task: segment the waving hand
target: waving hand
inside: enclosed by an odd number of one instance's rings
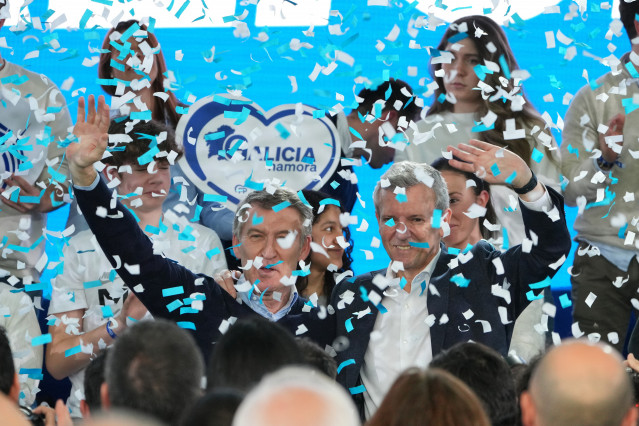
[[[107,131],[110,123],[109,110],[102,95],[99,98],[96,110],[94,95],[90,95],[88,99],[88,110],[85,112],[85,101],[83,97],[79,98],[77,120],[73,132],[79,139],[78,143],[73,143],[68,146],[66,152],[70,170],[74,183],[81,186],[87,186],[91,184],[95,178],[96,172],[93,167],[93,164],[101,159],[108,143],[108,136]]]

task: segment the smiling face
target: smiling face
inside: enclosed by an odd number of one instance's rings
[[[344,250],[337,242],[337,237],[343,236],[343,229],[339,221],[340,209],[334,205],[325,205],[324,211],[320,215],[316,223],[313,224],[312,231],[312,241],[317,244],[321,245],[325,250],[329,257],[321,253],[312,251],[311,254],[311,263],[312,267],[317,269],[326,270],[330,264],[336,265],[338,269],[342,267]]]
[[[454,95],[457,101],[452,110],[457,113],[472,112],[476,111],[482,100],[480,90],[472,90],[477,86],[479,79],[474,71],[474,67],[482,62],[477,50],[473,41],[469,37],[454,43],[462,47],[458,50],[453,50],[453,44],[448,44],[445,49],[452,53],[454,58],[450,64],[442,64],[442,68],[445,72],[444,81],[444,85],[446,92]]]
[[[125,172],[119,173],[113,168],[107,168],[107,174],[110,179],[117,177],[121,182],[118,188],[118,192],[121,196],[133,193],[137,191],[141,191],[141,195],[134,195],[122,201],[130,208],[142,211],[149,211],[161,209],[163,203],[170,190],[171,182],[171,176],[168,162],[154,162],[152,169],[152,173],[149,173],[147,165],[143,165],[136,164],[130,165],[132,173]],[[137,205],[138,200],[142,200],[142,205]]]
[[[381,190],[377,215],[381,238],[385,249],[392,260],[403,262],[405,276],[409,283],[415,275],[422,271],[435,256],[439,250],[439,246],[443,230],[431,227],[431,220],[435,204],[435,194],[433,190],[421,183],[405,189],[407,201],[400,203],[393,192],[385,189]],[[442,220],[447,222],[450,215],[449,208],[442,213]],[[390,219],[394,220],[392,226],[386,225]],[[429,247],[422,247],[423,243],[427,243]],[[416,242],[418,246],[410,244]]]
[[[288,295],[285,285],[280,282],[283,277],[290,277],[297,266],[298,262],[308,256],[310,249],[310,236],[301,241],[302,223],[302,217],[298,211],[290,207],[276,212],[269,208],[263,208],[259,206],[254,206],[245,210],[246,221],[241,228],[239,236],[233,235],[234,254],[241,260],[242,266],[246,266],[249,260],[255,261],[256,258],[262,258],[262,265],[258,268],[252,267],[244,272],[246,279],[252,283],[260,282],[256,285],[261,292],[267,289]],[[295,237],[291,240],[286,239],[291,233],[295,233]]]
[[[443,240],[448,247],[463,249],[469,244],[473,245],[479,241],[482,237],[480,227],[479,218],[470,218],[465,214],[473,204],[475,204],[485,207],[489,199],[489,193],[483,190],[478,196],[475,192],[473,187],[467,187],[467,178],[462,174],[447,170],[440,172],[447,184],[450,200],[450,207],[452,214],[449,224],[450,226],[450,234]]]

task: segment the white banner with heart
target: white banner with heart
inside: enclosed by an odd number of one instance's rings
[[[219,95],[214,95],[199,100],[189,108],[189,112],[180,119],[176,131],[176,140],[184,146],[184,155],[178,162],[188,178],[203,192],[221,196],[221,200],[237,205],[252,190],[261,189],[265,181],[278,182],[293,190],[321,188],[332,176],[340,162],[341,148],[337,130],[332,122],[323,111],[303,104],[291,104],[281,105],[266,112],[249,99]]]

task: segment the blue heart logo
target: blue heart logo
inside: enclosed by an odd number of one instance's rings
[[[189,108],[189,112],[178,123],[176,137],[184,148],[184,155],[180,160],[180,165],[189,179],[204,192],[221,195],[237,206],[249,191],[260,188],[267,181],[280,185],[284,184],[292,190],[319,189],[330,179],[337,167],[341,154],[340,142],[334,124],[321,110],[301,104],[291,104],[281,105],[265,112],[253,102],[245,98],[229,98],[218,94],[201,99]]]

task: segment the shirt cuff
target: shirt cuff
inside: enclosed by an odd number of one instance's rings
[[[539,212],[551,209],[553,206],[552,200],[548,192],[542,183],[543,193],[539,190],[539,195],[529,193],[529,197],[537,195],[537,198],[532,201],[525,201],[520,198],[521,203],[530,210]]]
[[[94,189],[98,185],[100,178],[100,174],[96,172],[96,176],[92,184],[88,186],[85,186],[73,185],[75,189],[85,191],[90,191]]]

